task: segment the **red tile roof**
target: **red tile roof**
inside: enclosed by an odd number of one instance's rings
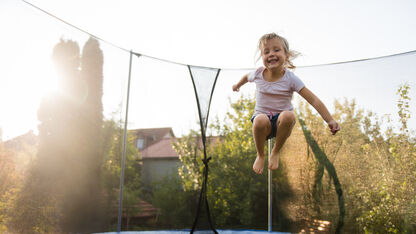
[[[177,153],[174,149],[172,143],[176,142],[177,138],[175,136],[171,127],[164,128],[152,128],[142,129],[128,130],[135,134],[137,138],[136,139],[144,139],[144,144],[142,149],[139,149],[142,159],[167,159],[169,158],[174,159],[174,158],[178,159],[179,157]],[[206,139],[212,144],[213,143],[215,144],[220,138],[215,136],[210,136]],[[200,145],[202,146],[202,142],[200,136],[198,139]]]
[[[142,200],[140,200],[140,202],[138,206],[140,208],[140,212],[135,216],[142,218],[149,217],[154,217],[159,215],[160,211],[160,209],[159,208],[155,208],[153,205]]]
[[[177,140],[173,139],[169,139],[165,138],[166,139],[161,139],[160,141],[149,146],[140,152],[141,155],[143,159],[150,158],[177,158],[179,157],[177,153],[173,148],[172,143]]]
[[[143,150],[151,145],[156,143],[168,135],[171,138],[175,138],[175,136],[171,127],[166,127],[164,128],[146,128],[129,130],[129,132],[131,132],[136,136],[136,140],[138,139],[142,139],[143,141]],[[134,145],[138,148],[139,148],[136,141]]]

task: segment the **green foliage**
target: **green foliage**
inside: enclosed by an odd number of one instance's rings
[[[164,179],[157,183],[152,186],[153,195],[152,204],[160,209],[160,213],[158,227],[162,226],[164,228],[171,228],[180,229],[187,228],[191,227],[195,216],[196,205],[198,193],[194,190],[186,190],[182,189],[181,181],[179,177],[173,176],[166,176]]]
[[[415,229],[415,217],[416,159],[414,138],[407,126],[407,122],[410,117],[409,104],[409,88],[405,83],[399,90],[398,112],[401,124],[400,131],[395,130],[394,124],[388,115],[380,117],[372,112],[365,112],[358,108],[354,100],[350,101],[346,100],[342,103],[335,101],[335,111],[332,116],[341,124],[341,130],[336,136],[331,136],[321,118],[312,111],[308,105],[300,102],[300,110],[309,129],[311,135],[336,169],[339,180],[342,184],[345,207],[344,231],[348,233],[413,233]],[[330,191],[334,189],[330,186],[333,181],[329,173],[323,173],[319,161],[307,156],[308,160],[301,167],[303,174],[310,174],[312,179],[301,182],[304,195],[303,201],[305,205],[301,217],[307,217],[328,220],[335,224],[337,216],[333,196]],[[289,141],[292,141],[297,129],[295,128]],[[298,159],[305,157],[299,155]]]
[[[0,233],[7,233],[7,226],[6,226],[8,215],[8,208],[10,208],[10,202],[15,195],[15,191],[20,181],[19,175],[16,173],[13,157],[13,153],[9,151],[4,148],[3,143],[0,138]]]
[[[412,233],[415,231],[416,219],[415,201],[416,191],[416,146],[410,134],[407,126],[407,122],[410,117],[409,104],[410,100],[408,93],[410,88],[406,83],[398,89],[399,98],[398,103],[399,110],[398,113],[401,125],[399,133],[395,133],[392,126],[388,126],[384,136],[380,132],[380,122],[372,123],[368,117],[364,121],[364,128],[369,140],[362,148],[364,158],[366,158],[367,170],[367,178],[359,183],[350,190],[355,193],[352,197],[355,201],[356,206],[361,212],[357,218],[357,222],[363,230],[368,233]],[[355,171],[356,175],[361,171]]]
[[[319,195],[321,194],[316,195],[317,185],[318,187],[320,183],[324,173],[323,168],[325,168],[330,176],[330,177],[334,184],[337,195],[338,195],[339,217],[338,223],[336,229],[336,233],[340,233],[344,223],[345,210],[344,199],[341,185],[338,178],[335,167],[333,165],[328,159],[327,155],[321,149],[318,144],[312,136],[304,121],[301,116],[297,115],[298,119],[302,128],[302,130],[310,148],[311,148],[318,162],[317,172],[315,176],[314,193],[315,200],[319,201]]]
[[[107,120],[104,122],[103,135],[104,157],[101,170],[102,172],[101,182],[103,190],[106,195],[105,201],[107,209],[108,219],[113,218],[118,214],[120,179],[123,148],[123,141],[124,133],[120,123],[119,124],[113,120]],[[134,145],[134,141],[135,137],[131,134],[127,134],[127,138],[126,153],[125,168],[123,194],[123,216],[127,218],[127,225],[122,228],[128,229],[128,222],[133,215],[140,211],[137,206],[140,202],[141,188],[141,166],[139,162],[140,158],[138,150]]]
[[[24,176],[28,174],[27,169],[28,161],[35,157],[36,151],[35,146],[24,142],[15,142],[17,147],[15,149],[13,146],[7,147],[0,141],[0,233],[8,233],[14,229],[10,228],[14,219],[11,218],[23,213],[19,210],[15,209],[15,204],[23,186],[24,180]],[[24,222],[21,226],[25,225]]]
[[[173,144],[173,147],[178,154],[181,161],[182,165],[178,170],[178,175],[182,178],[183,186],[186,191],[193,190],[197,190],[201,189],[202,179],[202,165],[201,161],[203,158],[203,154],[201,157],[201,153],[203,149],[202,142],[201,138],[197,131],[191,130],[189,135],[183,137]],[[209,144],[209,142],[206,143]]]
[[[410,87],[407,83],[401,86],[400,86],[397,92],[397,95],[399,95],[399,99],[397,105],[399,109],[398,114],[400,118],[401,126],[400,130],[403,132],[408,132],[407,123],[408,119],[411,117],[409,108],[410,108],[409,104],[410,100],[409,94]]]

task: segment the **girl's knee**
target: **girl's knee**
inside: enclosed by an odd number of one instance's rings
[[[296,119],[295,115],[293,111],[283,111],[279,116],[278,120],[279,124],[292,125],[295,123]]]
[[[270,121],[266,115],[257,115],[253,121],[253,129],[261,129],[270,128]]]

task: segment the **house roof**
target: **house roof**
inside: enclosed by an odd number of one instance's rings
[[[37,136],[32,132],[34,131],[30,131],[25,134],[21,135],[6,141],[4,143],[5,148],[16,150],[16,151],[23,150],[26,145],[32,145],[30,146],[36,145],[38,144],[38,140]]]
[[[149,146],[140,152],[141,155],[143,159],[150,158],[177,158],[179,157],[177,153],[173,148],[172,143],[177,140],[173,139],[165,138]]]
[[[169,138],[164,138],[141,151],[140,152],[141,155],[143,159],[148,159],[153,158],[151,159],[162,158],[179,158],[179,156],[172,146],[172,143],[176,142],[178,138],[174,138],[168,139]],[[207,138],[211,144],[217,144],[220,139],[219,137],[215,136]],[[199,139],[199,143],[202,148],[202,141],[203,140]]]
[[[151,204],[142,200],[141,199],[138,206],[140,208],[140,212],[135,216],[142,218],[159,216],[160,210],[159,208],[156,208]]]
[[[151,128],[128,130],[134,133],[138,139],[143,139],[143,143],[142,148],[138,148],[137,141],[135,146],[139,149],[142,159],[158,159],[179,158],[179,156],[172,146],[172,143],[176,142],[177,138],[175,136],[171,127],[164,128]],[[210,136],[206,139],[212,143],[218,142],[219,138],[215,136]],[[202,145],[202,139],[200,137],[198,140],[201,147]]]
[[[156,143],[165,138],[175,138],[175,136],[171,127],[167,127],[163,128],[148,128],[140,129],[128,130],[131,132],[136,136],[136,139],[141,139],[142,141],[141,145],[139,147],[138,142],[135,142],[135,146],[140,150],[142,150]]]
[[[128,214],[132,217],[139,218],[152,218],[157,217],[160,213],[160,208],[154,207],[152,204],[141,199],[138,199],[138,203],[135,203],[129,206],[124,205],[123,208],[122,216],[126,218],[127,214],[126,210],[130,208],[138,208],[138,211],[133,211],[133,213]],[[112,207],[115,211],[117,209],[119,204],[117,200],[113,200],[112,205]],[[118,194],[119,193],[119,189],[115,189],[114,191]],[[105,193],[104,196],[108,197],[108,193]]]
[[[153,136],[158,139],[163,138],[166,134],[170,133],[172,137],[176,137],[175,136],[171,127],[166,127],[162,128],[149,128],[133,129],[128,131],[134,132],[136,136],[145,137],[153,137]]]
[[[155,207],[151,204],[140,199],[139,203],[137,204],[135,204],[129,207],[125,206],[123,206],[123,210],[122,215],[123,217],[127,217],[128,212],[126,212],[127,209],[132,208],[138,208],[139,210],[135,212],[133,210],[133,213],[129,213],[129,214],[131,217],[132,218],[154,218],[159,216],[160,212],[160,208],[157,208]]]

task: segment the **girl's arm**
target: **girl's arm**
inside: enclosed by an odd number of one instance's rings
[[[333,135],[337,133],[336,132],[340,130],[340,127],[338,123],[334,120],[326,107],[320,99],[316,96],[308,89],[304,86],[299,92],[300,95],[310,104],[315,108],[328,125]]]
[[[232,87],[233,91],[234,91],[238,92],[241,86],[242,86],[248,82],[248,74],[244,75],[238,83],[233,85]]]

